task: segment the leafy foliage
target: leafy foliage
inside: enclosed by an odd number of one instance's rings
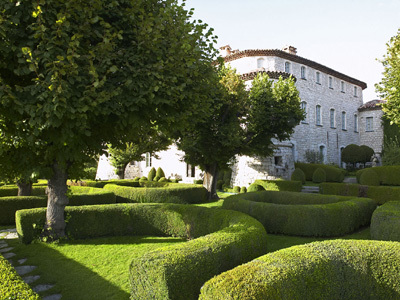
[[[374,154],[374,150],[368,146],[364,145],[359,146],[354,144],[348,144],[342,151],[342,161],[346,163],[354,164],[357,163],[361,163],[365,164],[366,162],[370,162],[372,157]]]
[[[307,163],[318,164],[322,164],[324,159],[323,153],[322,153],[319,151],[309,150],[308,148],[305,153],[305,162]]]

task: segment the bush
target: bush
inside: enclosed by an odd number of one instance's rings
[[[139,178],[138,176],[134,178],[133,181],[138,182],[139,182],[140,178],[140,176]]]
[[[89,180],[79,181],[69,181],[66,183],[70,186],[85,186],[97,188],[103,188],[104,186],[105,185],[110,183],[125,186],[131,186],[136,187],[140,186],[138,182],[140,178],[136,177],[135,179],[118,179],[99,181],[93,181]]]
[[[169,246],[148,252],[142,256],[134,258],[130,264],[129,275],[131,286],[131,299],[197,299],[202,285],[212,277],[218,274],[259,256],[266,251],[266,231],[259,222],[244,214],[230,211],[185,205],[163,204],[118,204],[113,205],[66,207],[65,212],[67,216],[66,232],[68,236],[74,239],[81,239],[102,236],[129,235],[176,236],[188,239],[188,242]],[[44,224],[46,209],[42,208],[29,210],[22,210],[17,212],[17,231],[23,242],[28,243],[39,236],[40,232],[31,224]]]
[[[373,169],[378,175],[379,181],[381,185],[383,185],[400,186],[400,166],[383,166],[379,167],[374,167]],[[360,183],[361,175],[366,171],[370,169],[368,168],[357,171],[356,175],[358,183]]]
[[[263,224],[267,232],[281,234],[305,236],[339,236],[353,232],[360,227],[369,224],[373,212],[377,205],[374,200],[366,198],[361,198],[334,196],[288,192],[263,191],[265,192],[243,194],[231,196],[225,199],[222,208],[240,211],[253,217]]]
[[[313,174],[312,181],[315,183],[321,183],[326,181],[326,175],[325,171],[321,168],[317,168],[314,172]]]
[[[256,183],[254,183],[250,185],[247,190],[248,193],[252,192],[265,191],[264,187],[263,186]]]
[[[373,186],[379,186],[380,184],[379,177],[377,173],[371,168],[368,168],[361,174],[360,179],[360,184],[364,185]]]
[[[22,278],[18,275],[16,271],[8,261],[0,254],[0,299],[16,299],[33,300],[37,300],[41,299],[38,294],[33,291],[28,284],[24,282]]]
[[[302,183],[298,181],[275,180],[256,180],[254,183],[258,184],[264,187],[265,190],[276,191],[285,191],[300,192],[302,189]]]
[[[325,171],[326,175],[326,181],[329,182],[341,182],[344,180],[345,174],[346,171],[335,166],[326,165],[320,164],[295,163],[295,167],[301,169],[304,173],[307,181],[312,181],[312,177],[314,173],[317,168],[321,168]]]
[[[303,185],[306,181],[305,175],[304,173],[301,169],[297,168],[296,168],[292,174],[291,176],[291,180],[294,181],[300,181]]]
[[[366,164],[364,163],[371,162],[372,157],[375,153],[373,149],[368,146],[364,145],[361,145],[360,148],[360,150],[363,156],[364,156],[363,159],[359,162]]]
[[[235,193],[240,193],[240,187],[238,186],[234,186],[233,191]]]
[[[400,299],[400,243],[362,240],[332,240],[291,247],[265,255],[227,272],[221,274],[206,282],[201,291],[200,300],[214,300],[237,299],[245,300],[256,299],[317,299],[321,300],[342,299]]]
[[[0,197],[17,196],[18,194],[18,187],[15,185],[9,185],[5,186],[1,186],[0,189]],[[33,186],[32,188],[32,192],[31,196],[40,196],[45,195],[45,191],[47,187],[48,186]]]
[[[354,144],[349,144],[342,150],[341,159],[342,161],[348,164],[354,164],[360,162],[364,160],[365,156],[364,152],[361,152],[359,146]]]
[[[164,177],[161,177],[159,180],[159,182],[163,183],[167,183],[168,181],[168,179]]]
[[[203,186],[184,184],[176,184],[167,186],[160,188],[137,188],[125,187],[109,184],[104,187],[105,190],[112,192],[117,196],[117,202],[122,203],[178,203],[182,204],[205,203],[207,199],[207,191]]]
[[[194,182],[192,183],[197,184],[203,184],[203,180],[201,179],[197,179],[199,180],[194,180]]]
[[[392,201],[384,204],[376,209],[372,216],[370,229],[371,231],[371,238],[376,240],[380,240],[395,241],[400,242],[400,201]]]
[[[156,172],[156,176],[158,176],[160,178],[165,177],[165,174],[162,168],[160,167],[159,167]]]
[[[153,180],[153,181],[158,182],[159,181],[161,177],[160,177],[156,175]]]
[[[152,167],[149,172],[147,178],[148,181],[153,181],[153,180],[156,175],[156,169],[153,167]]]
[[[222,190],[222,189],[224,182],[223,180],[218,180],[217,183],[217,190]]]
[[[240,193],[246,193],[247,192],[247,188],[244,186],[240,188]]]
[[[310,150],[306,150],[305,155],[305,159],[306,163],[318,164],[322,164],[324,160],[324,156],[322,152],[318,151]]]

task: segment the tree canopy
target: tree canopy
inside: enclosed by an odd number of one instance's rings
[[[39,162],[47,167],[49,196],[47,214],[47,226],[56,236],[62,236],[65,225],[63,218],[64,207],[68,202],[66,180],[89,158],[103,152],[104,145],[110,143],[115,147],[130,141],[143,127],[158,126],[161,130],[168,131],[191,125],[193,120],[202,116],[209,106],[208,96],[209,74],[213,72],[211,64],[214,52],[212,31],[203,23],[191,19],[193,12],[184,10],[184,5],[175,0],[95,0],[91,1],[69,0],[62,1],[56,0],[20,1],[5,0],[0,2],[0,119],[2,123],[0,138],[0,147],[4,146],[5,140],[22,140],[26,148],[33,149],[40,159],[33,164],[28,157],[24,163],[28,168]]]

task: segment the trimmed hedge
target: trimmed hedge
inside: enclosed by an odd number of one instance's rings
[[[47,196],[14,196],[12,197],[0,197],[0,225],[10,225],[15,224],[15,214],[17,210],[43,207],[47,206]],[[116,203],[116,196],[111,192],[104,191],[101,189],[77,186],[75,187],[70,187],[72,194],[68,195],[70,206],[86,205],[101,204],[109,204]]]
[[[372,216],[370,230],[372,239],[380,240],[395,241],[400,242],[400,201],[391,201],[393,202],[388,202],[376,209]]]
[[[380,167],[373,167],[373,169],[377,174],[379,178],[380,185],[400,186],[400,166],[382,166]],[[368,168],[357,171],[356,174],[357,182],[360,183],[361,176],[363,172],[364,172],[371,168]]]
[[[373,186],[379,186],[380,184],[379,176],[378,175],[372,168],[368,168],[363,172],[362,173],[360,177],[360,184],[364,185]]]
[[[331,241],[317,242],[304,245],[291,247],[265,255],[213,278],[204,284],[199,300],[224,300],[239,299],[243,300],[258,299],[288,299],[293,300],[316,299],[320,300],[343,299],[400,299],[400,243],[362,240],[335,240]]]
[[[333,183],[321,183],[320,188],[322,194],[337,195],[348,196],[365,197],[373,199],[380,205],[381,205],[389,201],[400,201],[400,187],[374,186],[368,186],[356,184],[343,184]]]
[[[295,164],[295,168],[297,168],[301,169],[304,173],[307,181],[312,181],[312,178],[314,173],[317,168],[320,168],[324,170],[326,174],[326,181],[329,182],[343,182],[345,175],[345,170],[341,169],[337,167],[328,165],[320,164],[297,163],[296,163]]]
[[[109,184],[104,186],[104,190],[112,192],[117,196],[117,203],[171,203],[186,204],[203,203],[207,201],[207,191],[203,186],[186,184],[173,184],[159,188],[139,188],[125,187]]]
[[[169,246],[149,252],[133,260],[130,265],[131,299],[197,299],[202,285],[212,277],[261,255],[266,252],[266,232],[262,225],[254,219],[244,214],[237,212],[185,205],[169,204],[116,204],[110,205],[66,207],[65,211],[67,220],[66,231],[68,236],[75,239],[91,238],[101,236],[126,235],[144,235],[161,236],[170,235],[190,239],[185,243]],[[34,224],[44,224],[46,209],[42,208],[28,210],[21,210],[17,212],[17,231],[23,242],[28,243],[39,236],[40,230]]]
[[[317,168],[314,172],[312,178],[313,183],[321,183],[326,181],[326,172],[321,168]]]
[[[296,168],[292,174],[291,176],[291,180],[294,181],[298,181],[302,182],[303,185],[306,181],[305,175],[303,171],[301,169],[297,168]]]
[[[74,186],[85,186],[97,188],[102,188],[107,184],[114,184],[124,186],[139,187],[140,185],[138,181],[139,180],[131,179],[124,179],[120,180],[116,179],[114,180],[96,181],[88,180],[75,182],[73,181],[68,181],[67,185]]]
[[[302,184],[300,181],[296,181],[276,180],[256,180],[254,183],[258,184],[264,187],[265,190],[276,191],[285,191],[300,192],[302,189]]]
[[[339,236],[353,232],[360,227],[369,224],[371,219],[372,214],[377,205],[374,200],[366,198],[357,198],[337,196],[329,196],[317,194],[310,194],[290,192],[285,192],[263,191],[265,192],[250,193],[231,196],[225,199],[222,208],[240,211],[253,217],[263,224],[267,232],[281,234],[305,236],[322,236],[326,237],[335,236]]]
[[[15,185],[9,185],[5,186],[1,186],[0,189],[0,197],[17,196],[18,194],[18,187]],[[48,186],[32,186],[32,192],[31,196],[38,196],[45,195],[45,191],[47,187]]]
[[[0,299],[16,299],[33,300],[37,300],[41,299],[38,294],[33,291],[28,284],[23,281],[9,262],[0,254]]]

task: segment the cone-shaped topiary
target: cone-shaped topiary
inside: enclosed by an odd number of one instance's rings
[[[239,193],[240,191],[240,187],[238,186],[234,186],[233,191],[235,193]]]
[[[380,185],[379,175],[371,168],[369,168],[362,172],[360,179],[360,183],[361,185],[378,186]]]
[[[252,192],[263,191],[265,190],[264,187],[258,184],[252,183],[254,184],[251,184],[247,190],[247,192]]]
[[[317,168],[314,172],[312,177],[312,181],[315,183],[321,183],[326,181],[326,172],[321,168]]]
[[[160,178],[165,177],[165,174],[162,168],[160,167],[159,167],[156,172],[156,176],[158,176]]]
[[[297,168],[296,168],[292,174],[291,176],[291,180],[294,181],[299,181],[303,183],[303,185],[306,181],[305,174],[301,169]]]
[[[244,185],[242,188],[241,186],[240,193],[246,193],[247,191],[247,189]]]
[[[153,167],[152,167],[148,174],[148,181],[153,181],[153,180],[156,175],[156,169]]]

